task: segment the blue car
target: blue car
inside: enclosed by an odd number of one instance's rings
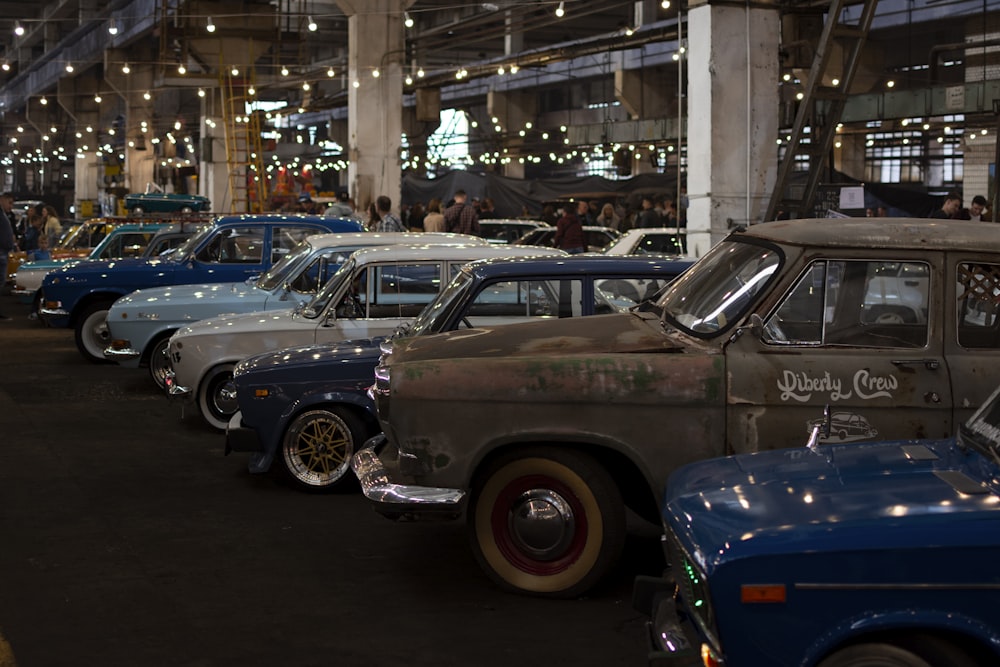
[[[232,418],[227,433],[226,451],[251,452],[250,472],[267,473],[277,457],[280,469],[300,490],[321,491],[335,489],[347,473],[353,453],[367,438],[378,432],[373,401],[367,396],[384,337],[286,349],[248,358],[236,366],[233,379],[240,411]],[[623,309],[651,296],[688,267],[692,261],[630,257],[580,256],[482,260],[465,265],[451,283],[426,307],[410,327],[405,327],[396,335],[417,336],[465,328],[539,319],[594,315]]]
[[[1000,589],[996,567],[1000,549],[1000,392],[996,391],[951,439],[824,445],[837,427],[831,414],[816,423],[806,448],[769,451],[698,462],[678,469],[670,476],[663,509],[669,577],[637,579],[634,599],[636,607],[652,615],[653,665],[766,665],[776,667],[833,667],[879,665],[947,667],[1000,664]]]
[[[363,231],[359,222],[318,216],[268,214],[221,216],[215,223],[190,239],[165,259],[88,260],[50,272],[43,281],[40,316],[49,327],[74,327],[76,344],[83,357],[96,363],[105,361],[103,353],[109,342],[106,320],[107,311],[115,300],[138,289],[179,284],[199,284],[242,281],[262,273],[289,252],[304,238],[313,234]]]

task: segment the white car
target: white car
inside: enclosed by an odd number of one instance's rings
[[[676,256],[683,255],[685,229],[674,227],[657,227],[655,228],[636,228],[625,231],[620,237],[604,250],[604,254],[615,255],[639,255],[650,254],[663,256],[668,255]]]
[[[166,366],[164,353],[170,336],[183,326],[218,315],[290,308],[310,300],[340,265],[355,251],[362,248],[397,244],[450,245],[486,245],[486,240],[468,235],[441,233],[359,233],[320,234],[308,237],[261,276],[247,282],[192,285],[175,285],[138,290],[117,300],[108,311],[109,346],[103,351],[105,357],[127,367],[148,366],[152,380],[162,389]]]
[[[487,245],[462,246],[390,246],[356,251],[308,304],[300,308],[223,316],[195,323],[181,329],[169,339],[167,356],[169,365],[165,381],[167,393],[170,398],[197,402],[202,416],[214,427],[223,431],[238,407],[231,380],[234,365],[248,356],[290,347],[390,335],[400,325],[411,322],[468,261],[490,257],[518,257],[566,254],[557,249]]]

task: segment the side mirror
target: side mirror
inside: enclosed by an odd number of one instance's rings
[[[760,315],[756,313],[752,313],[749,319],[749,323],[740,327],[735,330],[730,338],[730,342],[734,341],[746,332],[749,331],[752,335],[758,339],[762,338],[764,328],[763,321]]]

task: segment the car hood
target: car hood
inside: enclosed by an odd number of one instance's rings
[[[265,373],[275,369],[285,372],[305,366],[315,366],[361,359],[369,359],[374,364],[380,353],[379,346],[385,337],[341,341],[336,343],[319,344],[295,347],[264,353],[247,358],[238,365],[234,373],[237,377],[253,374]]]
[[[108,272],[113,270],[115,276],[125,276],[135,273],[146,273],[152,271],[164,273],[173,271],[177,265],[175,261],[160,259],[127,258],[112,260],[83,260],[67,266],[63,266],[49,273],[44,284],[64,282],[70,283],[84,281],[106,276]]]
[[[174,336],[178,338],[190,336],[211,335],[222,333],[229,335],[259,332],[266,329],[271,330],[281,329],[282,324],[301,323],[303,319],[300,315],[295,314],[293,308],[270,311],[223,315],[195,322],[180,329]],[[305,324],[316,324],[317,320],[305,320]]]
[[[598,354],[609,356],[626,353],[680,353],[690,351],[718,349],[702,341],[686,337],[676,332],[665,332],[656,316],[649,313],[630,312],[618,314],[546,320],[537,322],[509,324],[493,328],[469,329],[404,339],[393,344],[392,363],[414,360],[448,359],[471,356],[482,357],[507,357],[527,355]]]
[[[22,263],[17,270],[20,272],[30,272],[39,271],[48,272],[67,265],[72,262],[77,262],[82,261],[72,258],[66,258],[62,259],[55,259],[27,262]]]
[[[133,311],[154,312],[163,315],[170,313],[177,315],[177,319],[190,319],[186,314],[190,312],[190,318],[198,319],[225,312],[249,312],[263,307],[271,293],[252,284],[241,282],[195,285],[179,285],[138,290],[119,299],[113,306],[113,313],[129,313]],[[295,304],[290,300],[287,304]]]
[[[996,493],[981,482],[983,458],[973,452],[960,450],[949,441],[900,441],[872,444],[823,446],[815,453],[805,449],[781,450],[695,463],[679,470],[670,478],[663,517],[707,571],[725,562],[748,557],[848,548],[921,548],[927,546],[928,535],[935,535],[935,542],[946,543],[950,533],[968,540],[968,534],[955,529],[956,523],[980,520],[1000,507]]]

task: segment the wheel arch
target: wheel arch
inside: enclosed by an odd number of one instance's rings
[[[626,507],[645,519],[659,523],[658,500],[645,475],[638,464],[622,451],[606,444],[595,443],[577,440],[563,440],[538,436],[528,440],[521,440],[502,443],[490,448],[474,465],[470,479],[470,488],[479,481],[495,460],[517,450],[535,447],[555,447],[586,454],[592,458],[609,473],[617,488]]]
[[[856,644],[878,642],[908,647],[918,638],[935,638],[946,642],[965,652],[980,665],[995,664],[1000,656],[1000,634],[979,620],[967,616],[939,611],[922,613],[911,610],[901,611],[872,610],[861,617],[846,619],[833,627],[809,648],[801,665],[814,666],[835,652]]]
[[[171,328],[164,328],[159,330],[150,337],[142,352],[139,362],[141,366],[145,366],[149,364],[151,354],[154,347],[162,340],[171,336],[178,331],[181,325]]]
[[[70,327],[75,327],[82,313],[86,311],[90,306],[96,303],[106,303],[109,307],[124,294],[115,292],[103,291],[94,291],[88,293],[80,298],[75,305],[71,313],[69,323]]]
[[[364,424],[370,435],[381,432],[374,406],[370,401],[347,392],[325,392],[308,393],[288,405],[281,415],[279,421],[284,425],[282,433],[287,429],[292,420],[306,411],[318,408],[340,408],[348,410],[358,418]]]

